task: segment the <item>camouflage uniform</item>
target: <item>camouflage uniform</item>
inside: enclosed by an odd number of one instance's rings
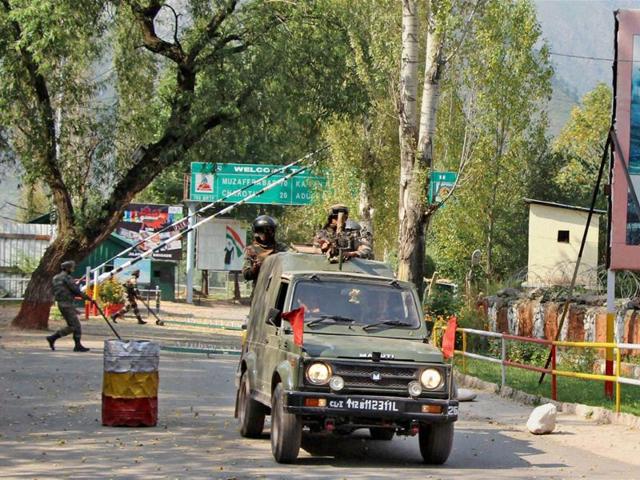
[[[52,287],[55,300],[62,315],[67,325],[54,333],[54,334],[47,337],[51,350],[56,350],[54,345],[56,340],[72,333],[75,344],[74,351],[85,352],[90,350],[81,345],[81,325],[74,304],[75,297],[79,296],[86,300],[91,300],[75,283],[69,272],[76,265],[72,262],[63,262],[63,271],[54,276],[52,283]]]
[[[347,252],[356,252],[356,256],[363,259],[373,259],[373,252],[371,246],[371,234],[365,230],[344,230],[342,236],[348,236],[353,243],[353,249],[344,250]],[[324,249],[322,253],[328,253],[330,257],[334,257],[338,255],[337,241],[338,237],[336,229],[333,225],[328,224],[324,228],[317,232],[313,240],[314,246],[322,250],[321,245],[324,242],[329,242],[329,247]]]
[[[59,329],[56,333],[61,337],[73,333],[74,338],[81,336],[81,327],[74,304],[75,297],[79,296],[86,300],[91,300],[75,283],[71,275],[67,271],[63,271],[53,277],[53,293],[59,309],[68,326]]]
[[[248,281],[252,279],[254,287],[256,283],[261,265],[266,258],[268,256],[275,253],[288,251],[287,245],[277,241],[270,245],[263,245],[255,241],[246,248],[244,253],[245,257],[242,272],[244,279]]]
[[[139,324],[147,324],[141,317],[136,300],[141,297],[137,284],[137,275],[133,275],[124,283],[125,291],[126,289],[127,302],[125,306],[118,312],[111,317],[115,322],[120,317],[124,317],[125,314],[131,310],[133,310],[134,314],[137,319]]]

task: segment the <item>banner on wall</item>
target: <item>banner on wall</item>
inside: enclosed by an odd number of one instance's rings
[[[616,14],[616,46],[614,88],[615,94],[614,127],[620,144],[621,152],[614,151],[612,170],[610,261],[610,268],[614,270],[640,270],[640,219],[635,210],[622,163],[623,159],[628,162],[628,168],[632,183],[636,191],[640,193],[640,10],[618,10]]]
[[[157,232],[183,218],[183,209],[181,205],[175,206],[156,204],[139,204],[131,203],[123,214],[123,219],[118,225],[115,233],[135,244],[142,241],[143,243],[129,253],[128,258],[136,257],[147,250],[152,249],[159,243],[168,239],[185,227],[182,223],[158,235],[153,235]],[[152,254],[152,259],[177,261],[181,259],[182,253],[182,243],[179,239],[170,243],[162,249]]]
[[[196,264],[198,269],[214,271],[241,271],[244,260],[244,250],[246,246],[246,230],[239,221],[220,219],[211,221],[198,228],[197,237]]]

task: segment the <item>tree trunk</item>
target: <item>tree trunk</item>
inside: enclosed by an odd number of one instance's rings
[[[423,281],[426,244],[425,240],[428,223],[428,176],[432,163],[433,148],[432,148],[436,125],[436,115],[440,90],[441,56],[443,38],[436,28],[431,2],[427,2],[427,43],[425,68],[419,132],[416,127],[417,120],[415,117],[416,93],[401,91],[401,104],[409,103],[411,94],[414,98],[413,109],[401,108],[400,122],[401,168],[399,207],[399,221],[398,278],[414,283],[420,293],[423,289]],[[403,7],[403,45],[401,87],[415,84],[409,80],[403,82],[404,77],[410,79],[417,75],[417,62],[413,62],[409,53],[413,47],[413,34],[411,29],[415,26],[417,35],[417,11],[413,10],[416,18],[414,22],[407,13],[411,10]],[[410,121],[404,114],[404,125],[402,111],[413,111],[413,117]]]
[[[404,280],[415,281],[414,274],[417,270],[419,234],[421,227],[418,220],[421,216],[419,207],[416,203],[414,171],[415,157],[418,137],[417,120],[417,98],[418,46],[418,31],[419,27],[417,5],[414,0],[403,0],[402,37],[401,69],[400,78],[400,95],[398,109],[399,113],[400,161],[400,177],[398,211],[399,219],[398,258],[398,278]]]
[[[364,144],[363,161],[363,167],[364,177],[361,181],[359,196],[359,218],[361,226],[373,235],[373,214],[372,187],[373,181],[371,177],[377,175],[375,166],[376,162],[372,147],[372,137],[371,133],[372,125],[367,115],[363,119]],[[372,249],[373,247],[373,238],[372,240]]]
[[[28,329],[47,329],[50,311],[53,302],[52,293],[52,277],[60,272],[60,266],[63,261],[81,259],[88,250],[79,248],[80,243],[73,239],[69,240],[69,234],[59,233],[55,240],[46,250],[36,269],[33,273],[26,289],[19,313],[12,321],[12,326]]]

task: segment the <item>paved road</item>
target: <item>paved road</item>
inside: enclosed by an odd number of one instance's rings
[[[596,425],[573,417],[561,416],[557,432],[550,436],[533,436],[524,431],[523,424],[530,409],[484,393],[473,404],[463,404],[452,454],[446,466],[434,468],[422,465],[416,438],[397,438],[390,442],[369,440],[365,432],[349,437],[318,437],[305,439],[298,464],[284,467],[273,462],[267,432],[263,439],[247,440],[238,436],[233,414],[235,358],[208,358],[203,355],[163,353],[161,361],[160,422],[157,428],[107,428],[100,425],[100,399],[102,372],[101,338],[89,335],[86,343],[94,349],[89,354],[74,354],[64,342],[56,353],[46,349],[41,334],[19,333],[5,329],[0,340],[0,478],[191,478],[238,479],[268,478],[313,479],[319,478],[340,479],[507,478],[638,478],[640,463],[640,432],[617,426]]]

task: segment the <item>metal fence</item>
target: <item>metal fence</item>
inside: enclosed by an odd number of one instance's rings
[[[455,331],[462,334],[462,350],[455,350],[454,353],[463,357],[463,371],[466,371],[466,357],[501,365],[501,387],[507,385],[506,374],[507,366],[551,375],[551,398],[557,401],[557,377],[568,377],[609,382],[615,382],[615,411],[620,413],[621,389],[621,384],[640,386],[640,379],[630,378],[621,376],[622,354],[623,350],[640,350],[640,344],[596,342],[577,342],[548,340],[466,328],[457,328]],[[557,368],[557,353],[558,347],[589,348],[595,348],[610,349],[615,351],[615,367],[613,375],[607,375],[561,370]],[[549,348],[551,359],[550,368],[546,368],[523,364],[510,360],[507,353],[506,341],[511,341],[540,344]],[[493,357],[467,351],[468,342],[467,335],[476,335],[500,340],[501,344],[500,353],[500,358]],[[445,326],[435,326],[434,330],[444,330]],[[436,334],[433,338],[439,338]]]
[[[0,275],[0,300],[15,300],[22,299],[28,283],[31,277],[27,277],[20,274],[6,274],[4,275]]]

